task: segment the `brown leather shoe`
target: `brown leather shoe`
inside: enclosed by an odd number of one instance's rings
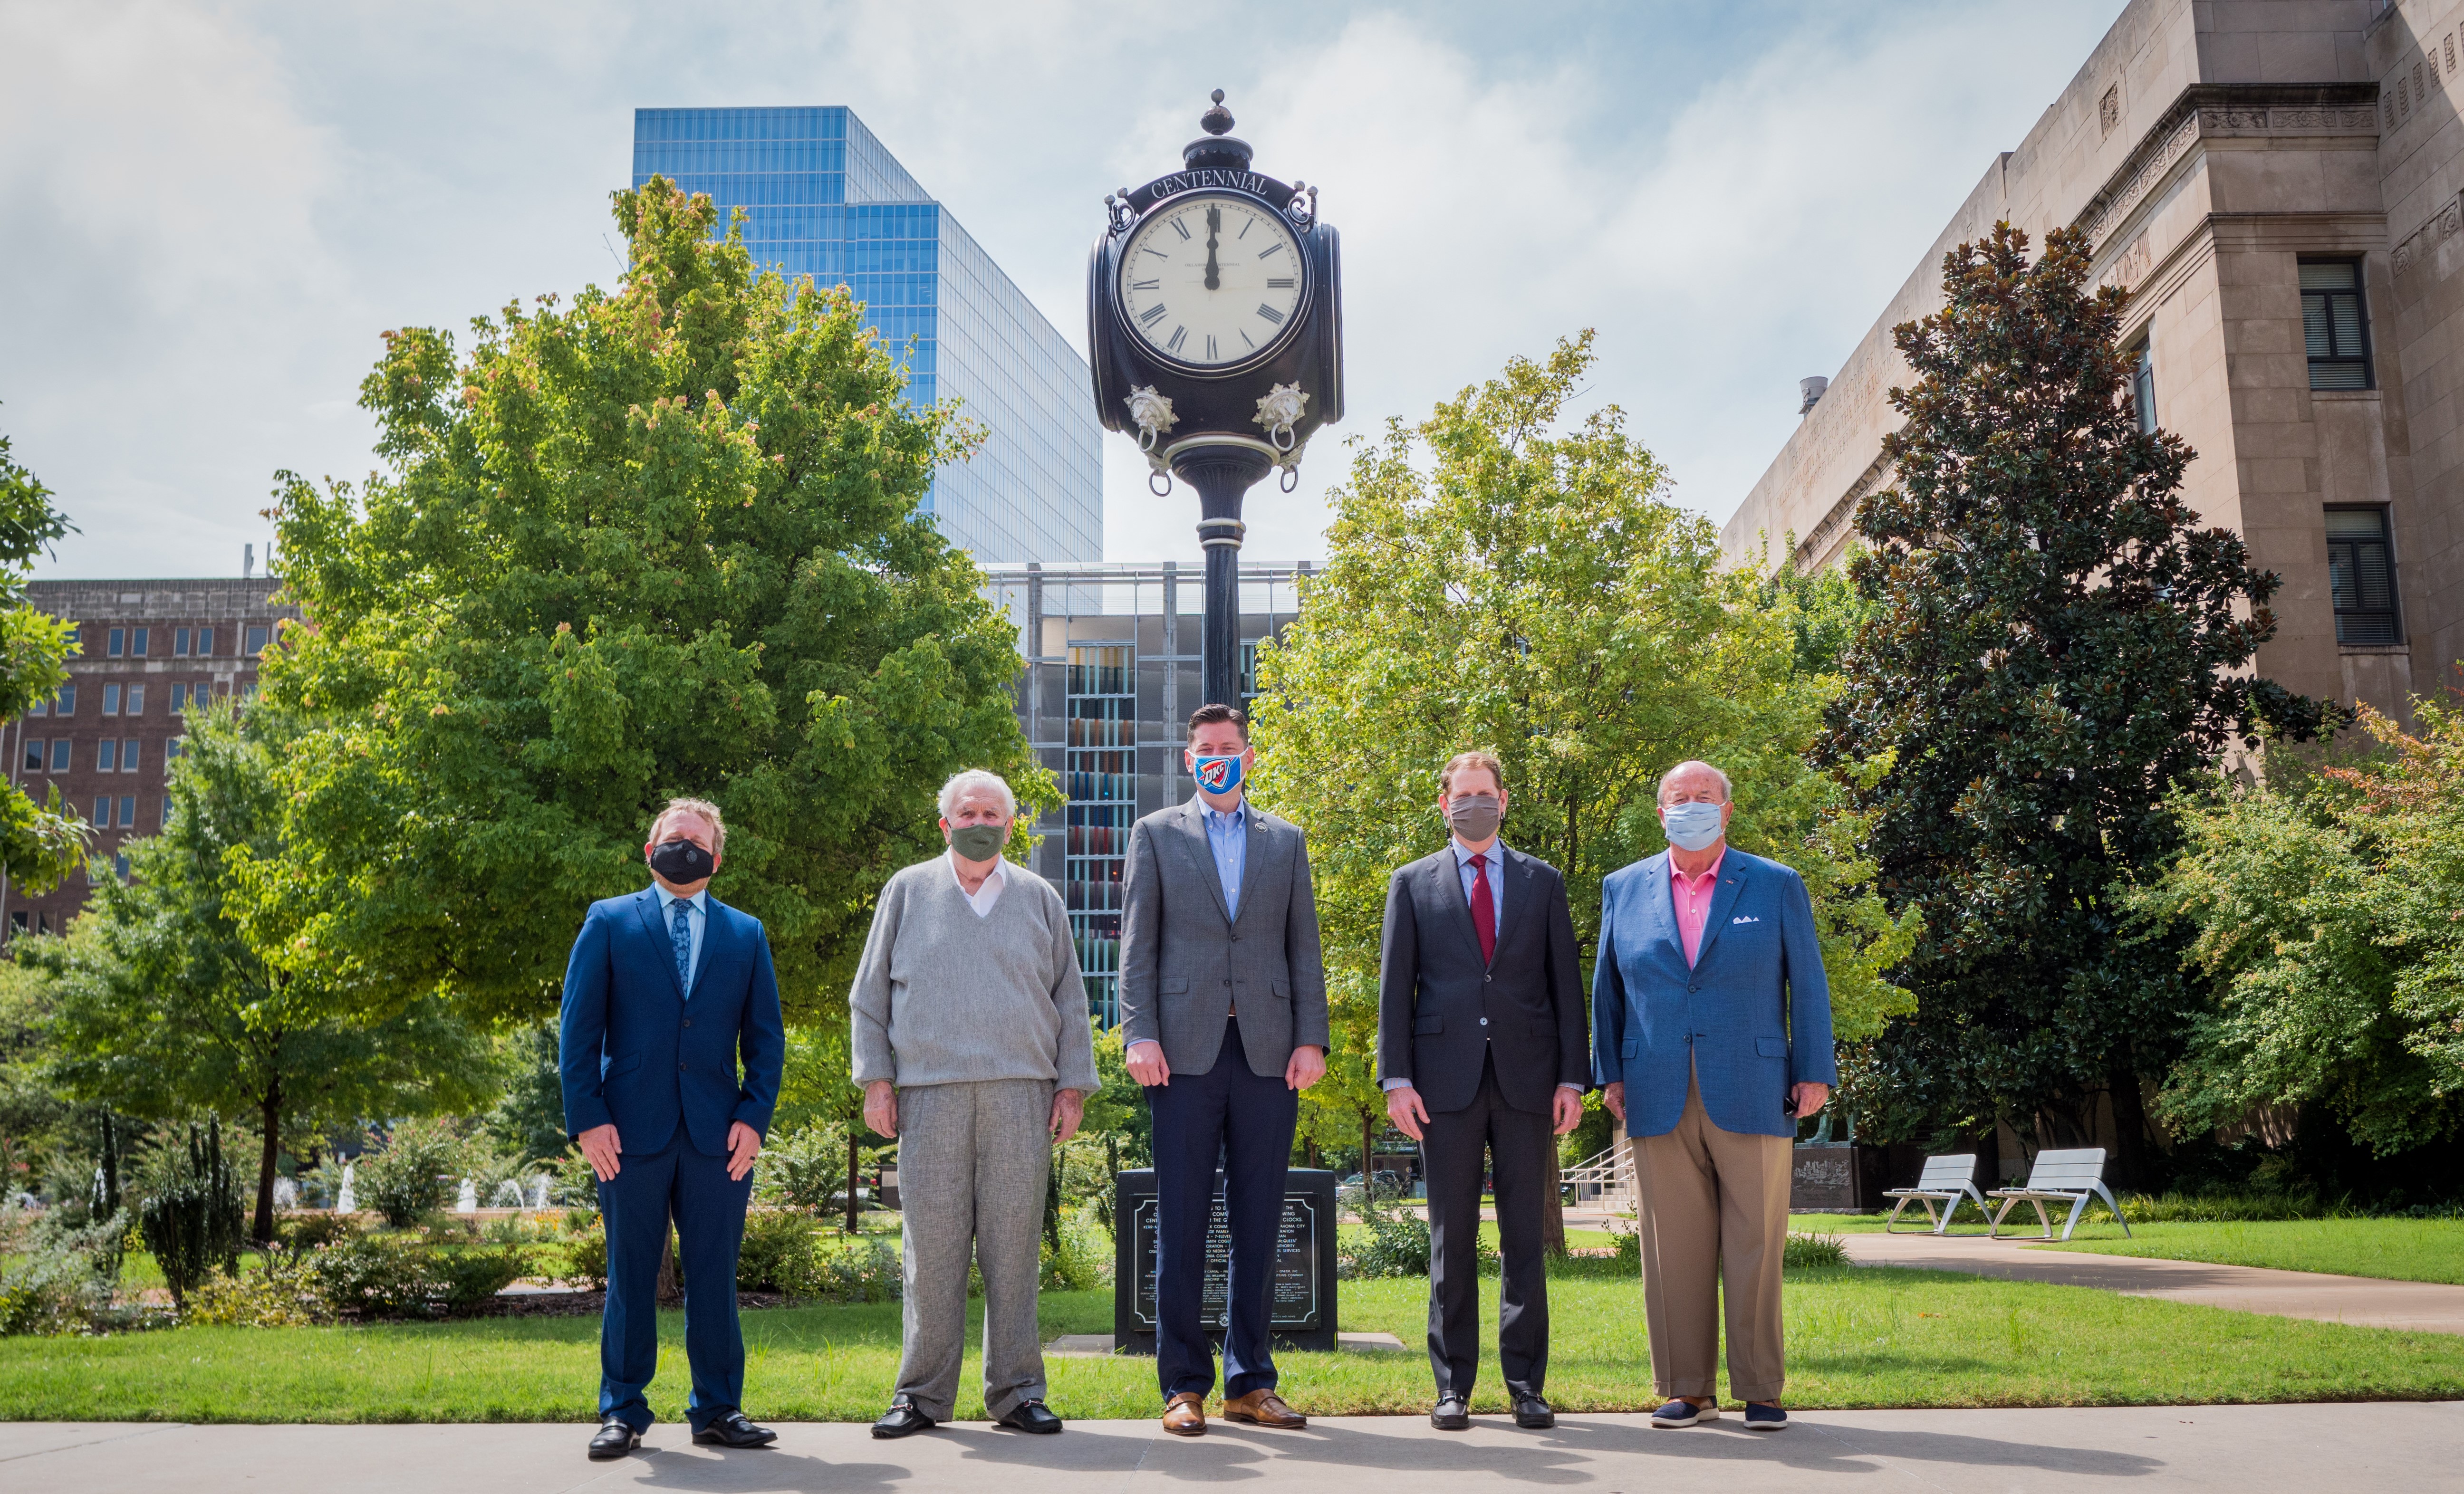
[[[1229,1420],[1281,1429],[1301,1429],[1307,1426],[1307,1418],[1295,1412],[1271,1389],[1262,1389],[1224,1402],[1223,1415]]]
[[[1163,1429],[1169,1433],[1184,1436],[1202,1436],[1206,1430],[1204,1396],[1197,1393],[1181,1393],[1171,1397],[1162,1418]]]

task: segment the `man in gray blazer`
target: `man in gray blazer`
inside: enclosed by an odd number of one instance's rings
[[[1120,994],[1127,1067],[1150,1099],[1158,1198],[1157,1368],[1167,1432],[1201,1435],[1216,1368],[1200,1310],[1215,1172],[1222,1159],[1230,1238],[1223,1413],[1229,1420],[1287,1429],[1307,1424],[1279,1396],[1269,1340],[1269,1306],[1298,1095],[1324,1075],[1329,1031],[1324,975],[1304,835],[1296,826],[1246,804],[1241,786],[1253,758],[1243,712],[1212,703],[1192,714],[1186,758],[1199,790],[1192,802],[1147,816],[1133,827],[1127,856]]]

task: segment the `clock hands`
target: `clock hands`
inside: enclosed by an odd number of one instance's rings
[[[1221,227],[1221,209],[1210,205],[1206,210],[1206,221],[1209,231],[1207,246],[1208,254],[1203,282],[1205,290],[1213,291],[1219,289],[1221,282],[1217,254],[1218,234]]]

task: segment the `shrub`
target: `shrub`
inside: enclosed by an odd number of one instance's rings
[[[183,1323],[203,1326],[273,1327],[301,1326],[331,1320],[333,1310],[305,1271],[295,1266],[290,1271],[270,1265],[267,1271],[210,1276],[192,1289],[182,1317]]]
[[[1049,1290],[1089,1290],[1105,1285],[1111,1280],[1114,1254],[1112,1239],[1091,1220],[1096,1207],[1090,1202],[1082,1208],[1077,1221],[1065,1224],[1060,1231],[1061,1243],[1057,1250],[1048,1239],[1040,1247],[1040,1287]]]
[[[362,1235],[320,1247],[308,1255],[301,1267],[312,1288],[335,1316],[355,1318],[430,1317],[471,1312],[525,1273],[525,1258],[519,1247],[495,1245],[442,1247],[417,1235]]]
[[[791,1292],[791,1284],[802,1281],[810,1273],[806,1259],[816,1248],[816,1225],[812,1217],[796,1209],[758,1209],[748,1213],[738,1258],[737,1279],[739,1289]]]
[[[781,1209],[799,1210],[817,1215],[843,1204],[847,1176],[847,1149],[845,1128],[837,1123],[814,1122],[764,1148],[757,1168],[756,1199]]]
[[[111,1306],[111,1286],[98,1276],[89,1259],[70,1252],[45,1251],[30,1255],[0,1276],[0,1336],[69,1333],[83,1329]]]
[[[406,1229],[452,1201],[469,1156],[470,1146],[444,1122],[413,1120],[401,1123],[374,1154],[361,1157],[356,1174],[357,1202],[379,1213],[389,1226]]]
[[[807,1253],[798,1281],[779,1284],[784,1292],[798,1299],[836,1303],[889,1302],[898,1300],[903,1285],[900,1255],[880,1238],[869,1238],[836,1248],[816,1247]]]
[[[1787,1235],[1783,1251],[1783,1269],[1840,1267],[1849,1264],[1843,1240],[1837,1235],[1792,1233]]]
[[[325,1213],[303,1213],[284,1217],[277,1223],[276,1238],[279,1244],[291,1251],[302,1252],[355,1237],[363,1232],[363,1228],[354,1216]]]
[[[1373,1279],[1429,1275],[1431,1257],[1431,1232],[1424,1217],[1412,1211],[1385,1212],[1371,1197],[1361,1197],[1359,1206],[1368,1239],[1354,1249],[1338,1255],[1338,1274],[1353,1279]]]
[[[605,1290],[607,1283],[607,1245],[604,1229],[593,1227],[572,1234],[565,1247],[565,1267],[561,1280],[594,1290]]]
[[[139,1217],[145,1244],[154,1257],[175,1303],[185,1307],[188,1290],[213,1274],[232,1274],[245,1232],[245,1217],[233,1174],[221,1153],[218,1121],[213,1121],[202,1135],[191,1126],[186,1149],[166,1145],[154,1154]]]

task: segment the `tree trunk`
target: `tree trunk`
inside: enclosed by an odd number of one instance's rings
[[[2115,1176],[2107,1180],[2117,1195],[2125,1190],[2151,1193],[2156,1191],[2149,1156],[2149,1133],[2140,1082],[2126,1055],[2116,1066],[2110,1081],[2117,1147]]]
[[[857,1198],[857,1171],[859,1156],[858,1122],[851,1122],[848,1128],[848,1158],[846,1177],[844,1233],[848,1236],[856,1235],[859,1225],[859,1210]]]
[[[683,1305],[683,1290],[672,1225],[664,1230],[663,1250],[657,1280],[657,1301],[661,1307],[677,1307]]]
[[[261,1246],[274,1240],[275,1184],[277,1174],[282,1098],[279,1076],[271,1082],[260,1102],[263,1135],[252,1239]]]
[[[1373,1112],[1365,1108],[1361,1112],[1361,1129],[1362,1150],[1361,1172],[1364,1193],[1364,1217],[1367,1203],[1373,1196],[1375,1125]]]

